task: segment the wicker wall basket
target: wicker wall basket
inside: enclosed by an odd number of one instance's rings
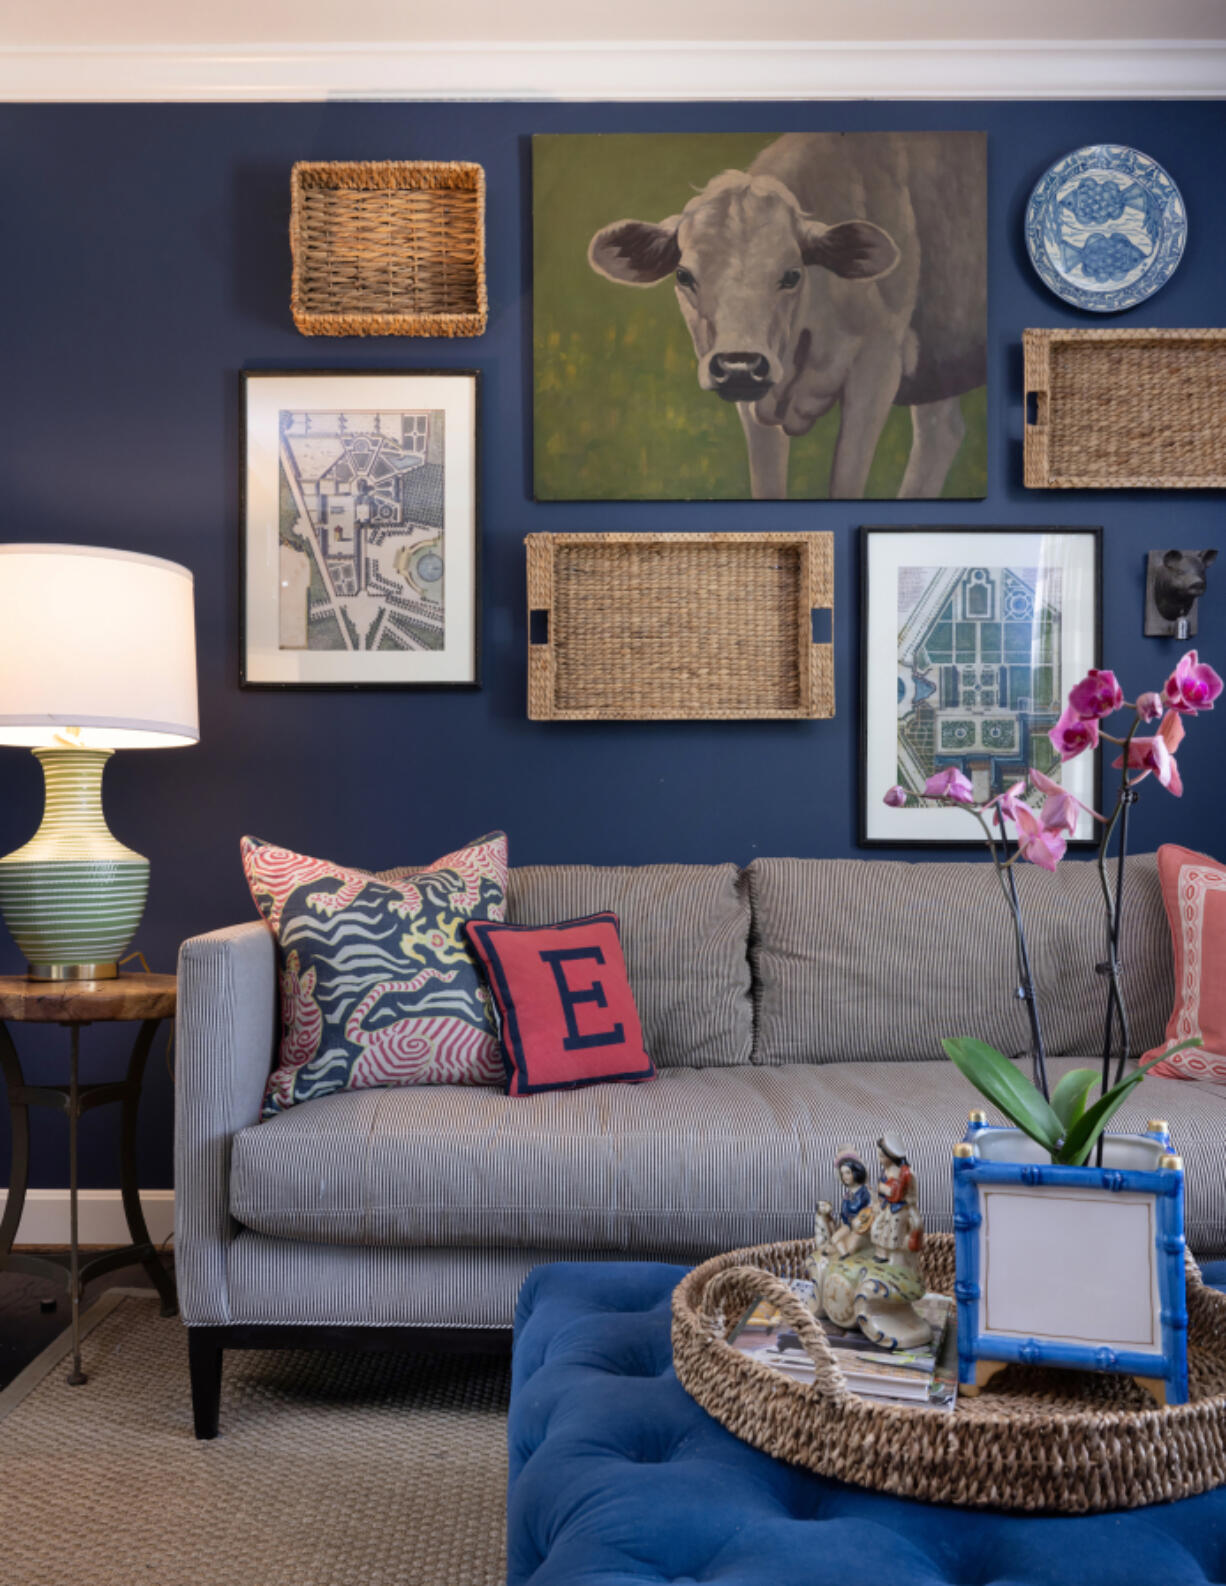
[[[1125,330],[1093,329],[1023,331],[1026,403],[1023,480],[1028,488],[1154,488],[1183,489],[1226,486],[1226,329]]]
[[[478,164],[454,162],[300,162],[293,167],[291,187],[292,313],[297,329],[309,335],[477,336],[485,331],[488,313],[484,251],[484,171]]]
[[[833,647],[822,627],[829,622],[833,582],[832,535],[823,532],[761,533],[534,534],[527,537],[530,622],[529,717],[534,720],[814,719],[834,715]]]
[[[820,1328],[782,1279],[803,1276],[812,1241],[795,1241],[719,1255],[690,1272],[674,1292],[672,1338],[677,1377],[698,1403],[737,1436],[778,1458],[850,1484],[934,1503],[1079,1514],[1142,1507],[1207,1491],[1226,1481],[1226,1296],[1204,1286],[1193,1267],[1188,1277],[1190,1401],[1161,1410],[1130,1377],[1008,1367],[979,1398],[960,1398],[952,1413],[938,1408],[879,1404],[851,1393]],[[815,1362],[815,1382],[803,1385],[727,1344],[724,1334],[759,1297],[775,1304]],[[929,1288],[950,1295],[954,1280],[953,1236],[936,1235],[927,1240],[922,1257]]]

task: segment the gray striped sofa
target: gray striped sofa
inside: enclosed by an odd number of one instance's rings
[[[951,1228],[950,1151],[977,1096],[939,1053],[941,1035],[973,1033],[1014,1054],[1026,1050],[1028,1030],[1014,990],[1010,931],[993,875],[985,863],[757,859],[751,866],[533,867],[512,872],[508,914],[514,922],[539,923],[615,910],[657,1081],[512,1098],[487,1088],[427,1087],[356,1091],[310,1101],[260,1124],[260,1101],[275,1049],[277,1008],[274,942],[261,921],[190,939],[180,953],[177,1043],[176,1254],[181,1309],[190,1332],[198,1431],[214,1431],[222,1349],[236,1345],[319,1338],[330,1329],[392,1346],[444,1327],[452,1341],[503,1341],[522,1279],[535,1263],[570,1258],[697,1260],[721,1249],[805,1234],[816,1198],[834,1194],[834,1151],[847,1140],[867,1150],[884,1129],[908,1141],[929,1229]],[[1020,877],[1054,1072],[1095,1053],[1102,1031],[1101,902],[1093,864],[1070,860],[1053,876],[1026,867]],[[1188,1241],[1200,1256],[1226,1254],[1226,1089],[1151,1078],[1119,1121],[1125,1129],[1166,1116],[1188,1167]],[[1122,947],[1134,1056],[1160,1042],[1172,1002],[1171,950],[1153,854],[1130,860]]]

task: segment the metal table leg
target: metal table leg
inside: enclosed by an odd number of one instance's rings
[[[24,1208],[29,1177],[29,1112],[21,1094],[24,1087],[24,1078],[17,1053],[6,1025],[0,1022],[0,1066],[8,1095],[11,1136],[11,1157],[10,1176],[4,1214],[0,1222],[0,1266],[6,1265],[5,1258],[10,1257]]]
[[[126,1218],[134,1249],[133,1258],[140,1262],[161,1298],[161,1313],[165,1318],[177,1314],[177,1296],[174,1280],[163,1265],[151,1240],[140,1202],[137,1167],[137,1122],[144,1070],[160,1020],[147,1020],[142,1023],[130,1058],[122,1106],[120,1158],[121,1193]]]
[[[69,1287],[70,1291],[72,1339],[72,1367],[66,1379],[69,1385],[82,1385],[88,1380],[81,1367],[80,1339],[80,1304],[81,1294],[78,1189],[78,1154],[80,1107],[79,1065],[80,1026],[74,1023],[70,1028],[70,1071],[68,1101],[69,1141],[70,1243]]]
[[[66,1286],[68,1276],[61,1264],[46,1257],[13,1250],[26,1201],[30,1165],[29,1108],[32,1096],[37,1099],[48,1094],[39,1088],[26,1086],[18,1055],[7,1026],[0,1020],[0,1072],[3,1076],[7,1093],[11,1139],[11,1159],[9,1183],[3,1217],[0,1221],[0,1271],[10,1270],[50,1279]]]
[[[0,1268],[50,1278],[67,1287],[71,1303],[73,1350],[69,1383],[76,1386],[88,1380],[81,1367],[79,1320],[82,1292],[91,1279],[126,1265],[140,1263],[160,1296],[162,1316],[177,1314],[177,1298],[173,1278],[165,1269],[152,1242],[141,1208],[137,1174],[137,1122],[143,1075],[160,1019],[142,1021],[123,1081],[80,1085],[80,1022],[66,1023],[71,1039],[69,1084],[27,1086],[13,1041],[4,1022],[0,1021],[0,1070],[6,1086],[11,1124],[12,1150],[9,1190],[0,1224]],[[29,1173],[29,1106],[49,1106],[67,1113],[69,1130],[70,1253],[68,1269],[48,1257],[13,1250],[26,1199]],[[120,1182],[122,1202],[132,1243],[127,1246],[81,1259],[79,1232],[79,1123],[82,1113],[113,1102],[121,1102]]]

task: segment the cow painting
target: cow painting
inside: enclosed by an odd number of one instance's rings
[[[769,141],[743,168],[715,170],[676,194],[674,210],[663,218],[630,218],[614,209],[586,237],[586,262],[600,282],[631,289],[622,299],[674,296],[692,348],[684,397],[673,378],[671,408],[682,427],[698,427],[687,411],[691,402],[735,412],[747,452],[749,495],[760,500],[794,496],[935,498],[945,493],[984,494],[986,478],[965,479],[961,491],[946,491],[950,475],[967,442],[966,397],[979,393],[975,422],[986,427],[982,396],[986,375],[986,141],[977,133],[815,134],[787,134]],[[824,476],[789,491],[789,471],[812,462],[803,452],[817,426]],[[650,470],[653,447],[671,447],[666,416],[640,448]],[[887,484],[889,459],[878,453],[887,424],[896,464]],[[704,495],[702,487],[672,491],[658,486],[644,494]],[[726,425],[719,432],[721,449],[733,444]],[[619,295],[604,285],[607,313]],[[910,424],[900,433],[898,409]]]

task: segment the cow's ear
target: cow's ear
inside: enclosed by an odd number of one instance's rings
[[[1173,571],[1179,566],[1183,559],[1183,554],[1182,550],[1174,549],[1169,549],[1164,554],[1163,559],[1163,563],[1166,568]]]
[[[802,259],[809,265],[818,265],[847,280],[878,280],[889,274],[899,262],[900,251],[888,233],[872,222],[855,220],[824,227],[820,222],[806,221],[801,226]]]
[[[1205,566],[1212,564],[1216,560],[1218,553],[1215,547],[1202,551],[1202,560]]]
[[[658,225],[634,220],[621,220],[604,227],[593,236],[588,251],[588,263],[598,273],[615,282],[640,286],[651,286],[675,272],[681,258],[676,234],[680,217],[672,217]]]

